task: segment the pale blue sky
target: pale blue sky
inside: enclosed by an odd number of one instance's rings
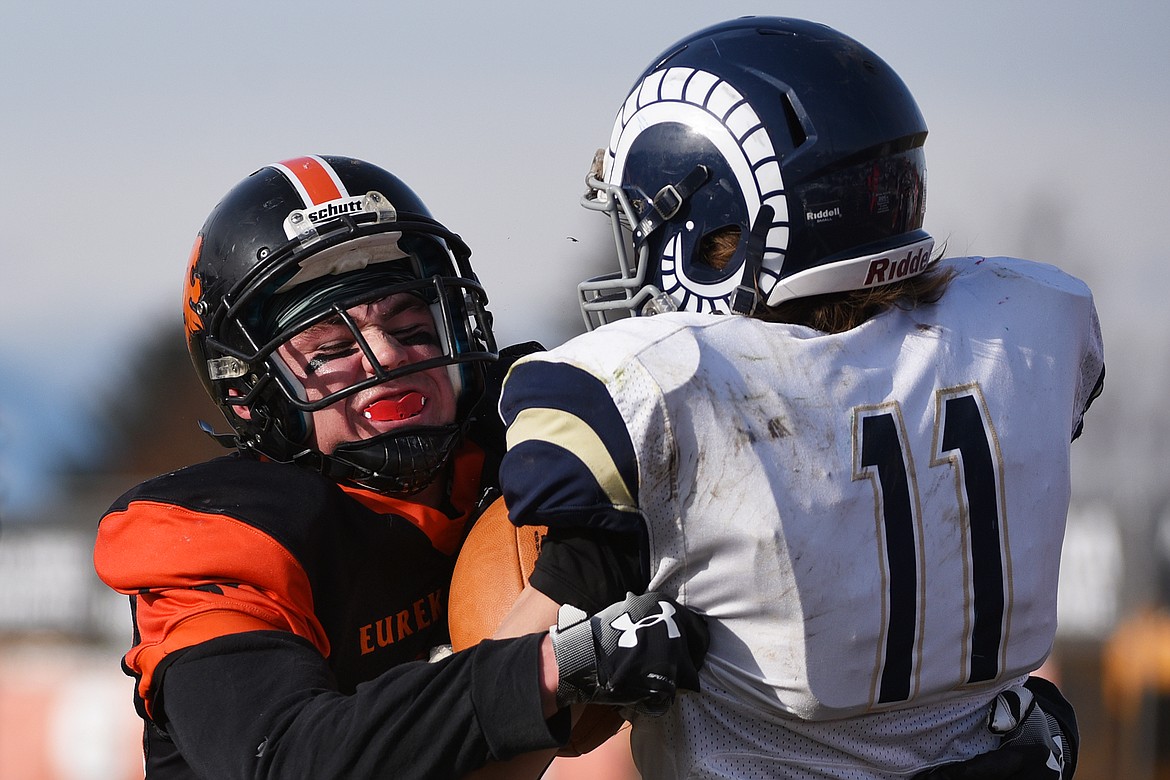
[[[66,2],[6,4],[0,34],[0,139],[7,151],[0,205],[0,514],[12,513],[52,488],[43,462],[84,442],[92,394],[116,386],[139,338],[179,312],[181,279],[191,242],[208,211],[234,183],[264,163],[307,152],[362,156],[400,174],[474,250],[473,261],[491,296],[502,343],[537,338],[553,345],[579,328],[574,291],[583,264],[609,240],[603,220],[576,205],[593,150],[607,141],[612,117],[636,75],[668,44],[703,25],[749,13],[797,16],[825,22],[863,41],[891,63],[915,93],[930,127],[927,227],[955,253],[1020,254],[1065,266],[1095,287],[1103,321],[1111,382],[1088,429],[1095,442],[1081,451],[1107,454],[1107,462],[1081,454],[1084,491],[1160,488],[1170,424],[1161,404],[1170,338],[1164,291],[1170,281],[1163,235],[1170,210],[1170,100],[1170,3],[1123,1],[843,2],[468,2],[143,2]]]

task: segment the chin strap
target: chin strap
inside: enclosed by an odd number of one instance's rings
[[[767,234],[770,229],[775,212],[771,206],[762,205],[757,213],[748,238],[743,266],[743,272],[740,283],[732,294],[729,303],[732,312],[749,316],[754,313],[758,298],[758,275],[762,262]]]
[[[196,421],[200,429],[222,447],[230,449],[236,449],[239,445],[239,437],[235,434],[216,433],[210,423],[201,419]]]
[[[320,456],[320,472],[333,479],[346,479],[384,493],[404,495],[415,493],[430,485],[448,461],[463,435],[462,427],[457,425],[418,428],[397,432],[392,431],[369,439],[342,444],[329,456]]]
[[[702,165],[697,165],[683,179],[676,183],[666,185],[659,190],[633,229],[634,242],[639,244],[664,223],[674,217],[688,198],[701,186],[706,182],[710,174],[708,169]]]
[[[199,420],[198,425],[205,433],[223,447],[262,456],[278,462],[292,462],[313,469],[334,480],[348,480],[387,494],[410,495],[430,485],[447,462],[464,435],[463,427],[455,425],[417,428],[401,432],[391,432],[369,439],[340,445],[332,455],[323,455],[308,448],[287,460],[274,458],[246,445],[237,434],[218,433],[205,421]]]

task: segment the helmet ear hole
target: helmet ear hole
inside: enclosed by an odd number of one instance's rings
[[[724,272],[739,247],[742,232],[737,225],[728,225],[709,232],[700,239],[697,256],[694,261],[717,272]]]

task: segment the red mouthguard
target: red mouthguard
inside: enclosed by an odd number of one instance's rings
[[[409,392],[398,399],[386,399],[377,401],[366,408],[364,414],[366,418],[376,421],[384,421],[403,420],[415,416],[421,412],[427,399],[419,392]]]

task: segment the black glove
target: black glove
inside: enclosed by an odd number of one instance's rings
[[[660,594],[648,593],[638,596],[628,593],[624,601],[613,604],[591,617],[577,608],[567,605],[561,607],[557,624],[549,630],[559,669],[558,704],[593,703],[628,706],[643,714],[661,715],[670,707],[678,687],[697,691],[699,687],[698,670],[707,651],[709,636],[704,618]]]
[[[937,767],[915,776],[915,780],[1069,780],[1074,774],[1079,736],[1072,708],[1054,685],[1041,678],[1032,677],[1022,686],[1012,687],[999,694],[992,703],[987,725],[991,732],[1001,736],[1001,743],[997,749],[970,759]]]

